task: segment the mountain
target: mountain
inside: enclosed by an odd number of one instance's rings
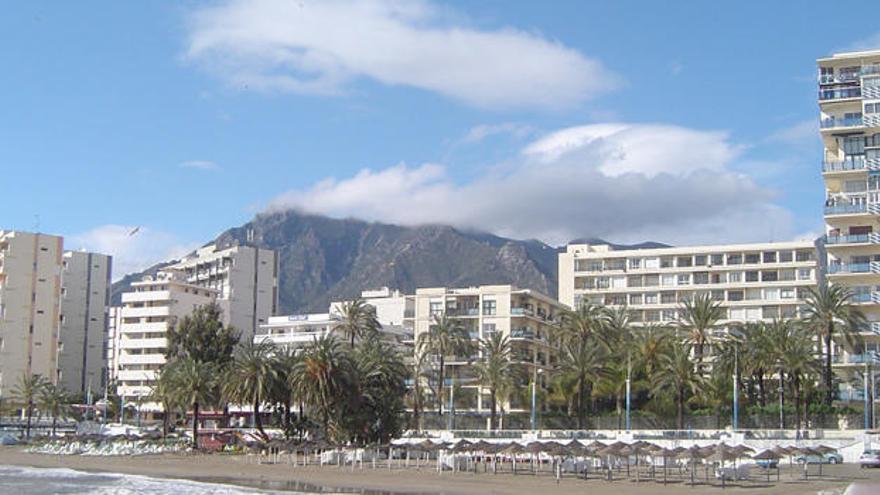
[[[468,231],[441,225],[407,227],[352,219],[337,219],[290,210],[281,212],[261,214],[242,226],[225,231],[214,240],[221,246],[247,243],[276,250],[279,254],[279,311],[283,314],[326,311],[330,302],[357,297],[361,290],[385,286],[411,293],[417,288],[437,286],[462,287],[486,284],[510,284],[539,291],[555,297],[557,290],[557,249],[537,240],[515,240],[485,233]],[[166,263],[156,265],[142,273],[129,275],[113,285],[114,304],[131,282],[160,269]],[[645,247],[656,247],[656,243],[644,243]],[[590,243],[605,243],[594,238]]]

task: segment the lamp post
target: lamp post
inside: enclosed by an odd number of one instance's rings
[[[531,424],[531,428],[533,431],[537,430],[537,396],[536,392],[537,388],[537,380],[538,374],[542,374],[544,370],[539,370],[536,362],[533,375],[531,395],[531,416],[530,420]]]
[[[738,427],[738,409],[739,405],[738,392],[738,345],[734,345],[734,352],[735,360],[734,364],[733,385],[733,431],[737,431]]]
[[[629,432],[631,428],[631,363],[631,359],[628,354],[627,370],[626,381],[626,417],[625,415],[626,423],[626,431]]]

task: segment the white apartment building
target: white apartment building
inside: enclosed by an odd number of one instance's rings
[[[106,378],[104,347],[108,321],[109,296],[111,280],[111,257],[106,255],[75,251],[68,251],[63,254],[62,261],[61,315],[59,339],[59,381],[68,391],[86,393],[90,390],[102,393]]]
[[[864,346],[854,352],[834,348],[834,359],[840,373],[847,375],[865,366],[866,359],[880,363],[876,356],[880,348],[880,50],[836,54],[818,60],[818,98],[820,114],[820,132],[824,147],[822,170],[826,191],[825,211],[828,282],[849,286],[855,294],[855,301],[871,322],[863,333]]]
[[[58,236],[36,233],[0,230],[0,396],[8,397],[22,375],[39,374],[56,384],[58,376],[59,343],[58,338],[60,314],[61,264],[63,252],[63,239]]]
[[[200,306],[214,302],[217,298],[218,291],[187,282],[179,271],[161,271],[154,277],[145,277],[142,281],[133,283],[130,292],[122,294],[121,322],[116,330],[119,334],[116,353],[118,393],[129,403],[137,403],[140,409],[146,411],[160,411],[160,406],[146,399],[155,383],[157,372],[166,361],[164,356],[167,346],[166,334],[177,322]]]
[[[413,320],[414,337],[417,342],[420,335],[429,331],[437,316],[444,314],[448,317],[458,319],[468,333],[476,350],[471,356],[447,356],[447,379],[460,387],[454,400],[457,410],[484,413],[489,411],[488,390],[484,390],[476,383],[472,363],[480,357],[478,342],[498,332],[511,339],[513,360],[525,367],[523,381],[505,404],[499,404],[508,412],[521,412],[530,410],[530,404],[521,392],[528,389],[529,382],[536,379],[539,387],[545,387],[555,363],[556,356],[550,341],[559,328],[559,318],[565,307],[557,301],[538,292],[509,285],[485,285],[466,288],[419,288],[414,295]],[[426,406],[430,408],[435,404],[431,400]]]
[[[74,392],[84,392],[90,382],[95,389],[102,387],[103,349],[111,265],[111,258],[105,255],[83,252],[63,252],[63,237],[46,234],[0,230],[0,396],[10,393],[23,374],[37,374]]]
[[[122,316],[122,306],[111,306],[108,312],[108,324],[107,333],[105,341],[105,352],[106,374],[108,378],[108,384],[117,380],[119,367],[118,359],[121,351],[120,347]]]
[[[232,326],[242,332],[242,340],[248,341],[252,339],[260,325],[267,323],[270,316],[276,314],[278,297],[278,261],[276,251],[249,246],[234,246],[222,248],[213,244],[198,249],[168,269],[184,271],[186,282],[203,287],[215,290],[218,296],[217,302],[223,311],[224,323]]]
[[[572,244],[559,257],[559,297],[561,302],[573,308],[584,302],[610,306],[628,306],[636,322],[670,323],[678,320],[678,311],[681,301],[702,294],[708,294],[725,308],[728,317],[722,323],[767,320],[775,318],[797,316],[808,289],[817,286],[818,278],[817,249],[811,241],[677,247],[649,249],[616,250],[610,245]]]

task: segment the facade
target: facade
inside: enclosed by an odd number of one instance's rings
[[[111,280],[111,258],[106,255],[85,252],[69,251],[63,254],[62,261],[61,314],[59,340],[59,382],[70,392],[86,393],[90,390],[102,393],[106,378],[104,348],[108,322],[109,297]]]
[[[60,300],[63,241],[61,237],[45,234],[0,230],[0,394],[8,396],[23,374],[38,374],[57,384],[58,377]]]
[[[223,311],[224,323],[233,326],[242,332],[242,340],[251,340],[259,326],[268,322],[269,317],[275,314],[277,309],[278,261],[275,251],[249,246],[236,246],[221,248],[213,244],[197,250],[169,268],[183,272],[187,283],[215,290],[218,296],[217,303]]]
[[[433,325],[435,317],[444,314],[448,317],[459,319],[475,345],[497,331],[511,339],[513,359],[524,366],[526,373],[505,404],[499,404],[508,412],[521,412],[530,410],[528,398],[523,395],[532,379],[545,388],[556,357],[550,342],[552,336],[559,330],[559,317],[565,307],[557,301],[537,292],[508,285],[486,285],[466,288],[427,288],[417,289],[413,299],[412,325],[415,341]],[[470,356],[447,356],[447,376],[455,385],[457,397],[452,398],[457,410],[484,413],[489,411],[488,390],[484,390],[476,383],[473,362],[479,358],[480,351],[475,349],[475,354]]]
[[[108,315],[108,327],[105,342],[105,351],[106,373],[108,380],[107,384],[117,382],[119,365],[118,361],[120,349],[122,314],[122,306],[114,306],[109,308]]]
[[[680,302],[700,294],[708,294],[727,310],[727,319],[723,322],[768,321],[774,318],[798,316],[808,289],[816,287],[818,282],[818,251],[811,241],[773,243],[677,247],[648,249],[616,250],[610,245],[572,244],[559,257],[559,296],[562,303],[573,308],[584,302],[610,306],[626,306],[631,309],[634,322],[669,323],[677,321]]]
[[[142,281],[133,283],[130,292],[122,294],[121,321],[116,330],[119,334],[116,353],[118,393],[129,403],[136,402],[141,410],[156,411],[160,408],[146,399],[150,394],[155,381],[157,372],[165,362],[165,353],[167,346],[166,333],[182,318],[200,306],[214,302],[218,295],[218,291],[186,282],[183,274],[177,271],[161,271],[154,277],[145,277]]]
[[[863,343],[855,350],[833,344],[833,362],[844,379],[860,373],[869,361],[879,365],[880,337],[880,50],[862,52],[842,53],[818,60],[818,98],[820,114],[820,132],[824,148],[822,171],[826,189],[825,216],[829,283],[845,285],[853,291],[855,302],[870,322],[862,333]],[[861,398],[861,390],[844,384],[840,398]]]

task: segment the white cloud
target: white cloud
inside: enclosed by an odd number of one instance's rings
[[[533,33],[510,28],[491,30],[472,28],[454,20],[427,0],[402,1],[388,0],[327,0],[316,2],[279,0],[231,1],[196,10],[192,15],[186,57],[202,65],[234,86],[260,90],[331,95],[343,92],[355,79],[366,78],[391,86],[404,85],[438,93],[473,106],[488,108],[530,107],[556,109],[579,103],[621,85],[621,78],[598,61],[560,43]]]
[[[512,122],[507,122],[498,124],[485,124],[472,127],[461,141],[465,143],[475,143],[480,142],[487,138],[498,135],[507,134],[517,138],[523,138],[535,132],[535,128],[528,125]]]
[[[202,170],[214,170],[218,169],[218,165],[214,162],[205,160],[189,160],[191,161],[186,161],[179,164],[180,167],[185,168],[195,169]]]
[[[113,256],[113,277],[116,281],[129,273],[137,272],[156,263],[177,258],[197,247],[198,243],[183,241],[172,234],[147,227],[108,224],[96,227],[87,231],[65,236],[65,246],[70,249],[84,249]]]
[[[496,169],[467,183],[457,184],[442,165],[429,164],[413,167],[402,164],[379,170],[366,169],[347,179],[328,179],[310,188],[284,193],[270,202],[270,209],[292,208],[339,217],[354,217],[409,225],[440,223],[483,230],[518,238],[538,238],[551,243],[562,243],[577,237],[596,236],[622,242],[650,239],[673,243],[742,241],[790,238],[793,234],[791,213],[773,203],[774,193],[761,187],[747,176],[731,171],[741,147],[729,142],[725,133],[700,131],[672,126],[654,125],[608,124],[563,129],[529,145],[502,174]]]
[[[880,31],[864,38],[856,41],[837,51],[859,51],[876,50],[880,49]]]

